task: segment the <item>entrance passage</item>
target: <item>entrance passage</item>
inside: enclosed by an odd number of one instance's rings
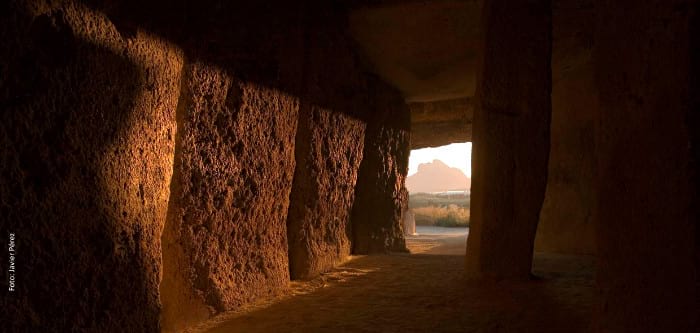
[[[535,253],[534,273],[542,279],[535,281],[516,281],[469,284],[464,281],[464,253],[467,233],[464,228],[449,228],[417,226],[417,236],[407,236],[406,243],[412,254],[356,256],[344,264],[311,281],[293,281],[290,291],[286,294],[216,318],[197,328],[196,332],[222,333],[245,332],[433,332],[584,332],[588,328],[593,301],[593,262],[591,257],[558,255]]]
[[[451,227],[465,229],[469,224],[470,215],[471,159],[471,143],[456,143],[435,148],[413,149],[409,158],[409,169],[406,181],[406,187],[409,193],[408,207],[404,214],[404,230],[407,237],[416,233],[415,226],[428,226]],[[462,234],[467,230],[461,230]]]
[[[412,254],[431,255],[440,255],[463,256],[466,249],[466,238],[468,234],[468,228],[454,227],[448,227],[417,225],[415,234],[406,236],[407,247],[409,248]]]

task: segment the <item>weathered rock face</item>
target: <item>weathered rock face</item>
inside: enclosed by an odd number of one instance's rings
[[[599,261],[598,278],[601,298],[597,331],[604,332],[690,332],[698,330],[698,197],[697,168],[698,120],[697,113],[698,25],[697,16],[691,16],[688,1],[651,1],[642,3],[635,1],[596,1],[596,42],[594,50],[595,80],[599,93],[600,104],[596,142],[598,154],[596,179],[598,196],[596,213]]]
[[[333,267],[350,256],[351,244],[350,215],[355,196],[355,185],[364,145],[365,123],[357,117],[367,112],[366,77],[359,64],[349,38],[339,27],[344,18],[333,12],[327,12],[308,23],[305,28],[305,47],[303,97],[299,118],[299,127],[296,138],[296,168],[287,225],[288,229],[290,274],[292,279],[310,278]]]
[[[294,170],[294,145],[298,114],[303,51],[297,12],[281,4],[272,8],[268,4],[200,2],[195,6],[178,1],[162,5],[173,9],[152,18],[146,6],[131,3],[112,9],[124,27],[143,25],[178,42],[184,48],[187,61],[183,75],[182,94],[178,108],[178,148],[176,154],[168,219],[163,235],[163,278],[160,288],[163,307],[161,319],[164,331],[177,332],[212,315],[281,291],[289,282],[286,221]],[[171,14],[186,12],[186,16]]]
[[[160,255],[160,231],[165,221],[174,150],[176,104],[178,99],[182,54],[172,45],[141,30],[128,37],[122,36],[105,16],[76,3],[68,2],[49,6],[34,0],[1,5],[0,34],[3,41],[0,51],[0,143],[0,227],[5,242],[8,232],[14,233],[17,253],[15,291],[5,293],[0,301],[4,313],[3,330],[14,332],[36,331],[75,332],[157,332],[160,304],[158,290],[161,270]],[[3,255],[2,267],[9,267]]]
[[[0,186],[3,230],[13,231],[22,260],[18,261],[16,293],[1,300],[6,313],[14,318],[10,330],[133,332],[178,331],[216,313],[282,290],[289,282],[287,216],[290,210],[300,223],[292,233],[310,235],[308,247],[292,247],[305,255],[302,267],[308,275],[327,269],[351,251],[349,219],[354,196],[354,187],[365,145],[364,133],[367,119],[376,122],[372,137],[374,161],[364,171],[382,186],[381,209],[388,222],[373,235],[387,237],[381,250],[401,248],[400,211],[407,195],[401,187],[407,167],[408,113],[400,93],[384,86],[367,87],[367,78],[337,17],[343,10],[307,11],[299,4],[226,4],[206,0],[195,8],[182,1],[168,2],[169,11],[161,11],[164,2],[90,1],[88,6],[69,1],[49,6],[37,0],[2,5],[0,31],[3,37],[0,92],[2,104]],[[295,168],[295,141],[304,143],[296,153],[301,165],[296,182],[295,209],[288,209]],[[302,131],[297,138],[297,120],[302,119]],[[302,34],[305,29],[324,34]],[[300,119],[299,106],[306,106]]]
[[[551,15],[550,0],[537,1],[492,1],[485,3],[482,21],[484,25],[484,45],[476,94],[477,104],[474,117],[474,139],[472,159],[471,219],[467,247],[467,272],[471,277],[524,278],[530,274],[534,239],[547,181],[547,168],[549,148],[551,106],[550,102],[551,80]]]
[[[296,131],[299,104],[297,99],[272,89],[241,81],[219,69],[198,63],[193,63],[185,68],[182,96],[178,112],[183,112],[178,137],[178,151],[175,162],[176,174],[173,197],[180,204],[172,206],[167,227],[175,238],[167,240],[182,248],[185,272],[181,272],[188,286],[204,304],[215,312],[228,310],[261,296],[273,294],[286,287],[289,279],[287,257],[286,219],[294,169],[294,138]],[[169,318],[165,311],[164,324],[181,318]],[[177,291],[160,288],[164,295]],[[164,275],[164,285],[173,276]]]
[[[391,251],[406,251],[402,228],[402,213],[407,206],[408,192],[405,187],[405,180],[408,170],[408,158],[410,151],[410,117],[408,109],[400,94],[376,79],[369,85],[371,117],[368,122],[366,131],[363,158],[358,175],[355,204],[352,213],[352,227],[354,240],[353,254],[381,253]]]
[[[409,106],[411,113],[411,149],[416,149],[440,146],[452,143],[472,141],[472,131],[473,103],[471,98],[462,98],[458,99],[429,102],[418,102],[410,103]]]
[[[595,190],[593,177],[596,156],[595,151],[595,112],[598,108],[591,56],[594,23],[590,18],[595,15],[591,1],[558,0],[553,2],[552,111],[550,158],[547,189],[535,241],[535,250],[540,251],[583,254],[592,254],[596,252],[593,212],[595,204]]]
[[[364,144],[365,123],[341,114],[315,107],[310,107],[302,112],[300,119],[300,128],[297,137],[297,165],[294,185],[288,219],[289,256],[290,271],[292,279],[308,278],[329,269],[350,255],[351,243],[350,214],[355,197],[354,190]]]

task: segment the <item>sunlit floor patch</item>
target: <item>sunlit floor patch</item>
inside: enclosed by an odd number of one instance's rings
[[[484,284],[468,283],[464,278],[464,254],[467,234],[463,229],[430,236],[426,234],[406,240],[413,254],[355,256],[339,267],[310,281],[292,282],[289,294],[230,313],[219,316],[190,332],[228,333],[297,332],[301,333],[320,332],[586,332],[594,302],[593,258],[536,253],[534,272],[543,278],[537,281],[499,282]]]

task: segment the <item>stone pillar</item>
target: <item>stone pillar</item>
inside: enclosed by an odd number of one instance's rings
[[[410,150],[409,130],[410,126],[410,115],[408,107],[399,92],[382,82],[376,81],[370,85],[371,118],[368,122],[365,137],[364,156],[359,171],[356,189],[356,198],[352,213],[353,245],[353,254],[382,253],[392,251],[406,251],[402,228],[401,216],[408,202],[408,193],[405,187],[405,180],[408,170],[408,158]]]
[[[362,155],[365,123],[343,114],[314,106],[306,105],[300,113],[300,123],[297,135],[297,164],[287,224],[288,228],[290,275],[292,279],[310,278],[333,267],[347,258],[351,251],[350,215],[354,199],[355,184]]]
[[[561,0],[553,4],[552,99],[551,144],[549,166],[548,183],[535,241],[535,251],[541,251],[574,254],[595,254],[595,222],[593,218],[593,211],[595,204],[595,189],[593,177],[596,159],[595,142],[595,112],[598,108],[598,102],[594,80],[592,56],[594,25],[590,18],[596,14],[590,0]]]
[[[355,196],[355,188],[359,167],[362,160],[366,124],[361,120],[360,113],[368,113],[366,75],[352,47],[352,43],[339,24],[345,16],[345,12],[316,8],[312,11],[305,13],[302,84],[302,95],[295,149],[296,167],[287,223],[290,275],[292,279],[310,278],[333,267],[347,259],[351,252],[351,234],[350,217]]]
[[[404,234],[405,236],[416,235],[415,215],[412,210],[408,209],[404,210],[403,221]]]
[[[476,96],[477,104],[475,111],[473,130],[473,171],[470,231],[467,246],[467,269],[469,277],[524,278],[530,274],[534,239],[547,181],[547,165],[549,157],[551,69],[551,5],[549,0],[531,1],[492,0],[484,3],[482,19],[484,37]]]
[[[158,290],[162,270],[160,238],[166,215],[174,149],[175,115],[183,56],[181,50],[167,41],[141,30],[129,38],[122,38],[114,25],[104,14],[71,2],[41,3],[25,1],[2,5],[0,59],[0,215],[3,255],[3,276],[7,278],[9,232],[14,234],[16,284],[13,291],[5,290],[0,305],[3,310],[1,331],[13,332],[158,332],[160,305]]]
[[[596,44],[593,57],[600,104],[596,143],[598,148],[597,177],[598,195],[596,216],[599,260],[598,279],[601,301],[598,311],[598,332],[698,332],[698,198],[697,194],[698,100],[697,94],[698,54],[698,21],[690,16],[691,9],[687,1],[622,1],[596,1]]]
[[[198,62],[185,64],[181,96],[178,107],[177,147],[168,217],[163,236],[164,272],[160,290],[164,308],[162,322],[164,331],[179,331],[202,318],[203,309],[208,309],[212,314],[232,309],[261,297],[270,296],[286,288],[289,280],[286,221],[295,165],[294,150],[299,104],[298,98],[277,90],[239,79],[220,67]]]

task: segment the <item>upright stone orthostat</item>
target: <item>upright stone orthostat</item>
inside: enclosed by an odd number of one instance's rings
[[[622,1],[596,1],[596,44],[593,55],[600,105],[596,135],[597,155],[597,204],[598,282],[600,299],[595,330],[599,332],[696,332],[700,329],[698,301],[700,251],[698,245],[700,234],[698,228],[698,154],[700,126],[698,86],[700,58],[700,25],[696,1],[695,16],[691,16],[687,1]]]
[[[551,5],[549,0],[531,1],[515,1],[496,0],[484,2],[482,15],[483,41],[478,75],[473,132],[471,224],[467,245],[467,272],[470,277],[526,278],[531,270],[534,238],[547,182],[547,167],[549,152],[551,105],[550,97],[551,85]]]
[[[410,151],[410,112],[401,95],[388,85],[376,80],[369,85],[370,93],[371,117],[368,122],[365,138],[364,156],[361,164],[357,182],[355,203],[352,214],[353,243],[353,253],[359,254],[378,253],[393,251],[406,251],[401,218],[408,201],[408,192],[405,187],[405,180],[408,170],[408,158]]]
[[[595,23],[591,18],[595,16],[595,9],[591,0],[560,0],[553,4],[552,79],[552,102],[551,143],[547,189],[535,240],[535,251],[539,251],[574,254],[596,254],[594,210],[596,196],[593,176],[596,161],[595,138],[595,112],[598,108],[598,101],[593,72],[592,51],[594,43],[594,29]]]
[[[344,260],[351,254],[351,243],[350,215],[355,196],[354,190],[362,154],[365,124],[346,115],[316,107],[307,106],[307,110],[302,110],[297,139],[297,165],[288,219],[289,257],[291,279],[300,279],[312,277],[331,268]]]
[[[273,89],[240,80],[220,68],[197,62],[185,65],[181,96],[178,108],[178,133],[171,201],[163,238],[166,268],[161,287],[161,297],[165,300],[163,321],[167,329],[174,330],[200,318],[187,318],[193,314],[182,304],[201,312],[203,308],[213,313],[229,310],[263,296],[272,295],[287,287],[289,279],[287,248],[286,219],[294,170],[294,138],[296,131],[299,103],[297,98]],[[168,306],[179,308],[180,312],[168,310]]]
[[[161,270],[160,234],[166,218],[174,148],[175,115],[183,56],[178,47],[141,29],[131,36],[122,36],[106,15],[74,2],[40,3],[36,1],[21,1],[2,6],[0,58],[0,226],[4,243],[10,233],[15,233],[16,255],[16,283],[14,292],[6,290],[0,299],[2,332],[155,332],[159,330],[160,302],[158,292]],[[8,262],[3,258],[3,277]],[[8,248],[3,244],[4,257]]]
[[[367,112],[367,76],[361,67],[350,39],[337,24],[344,19],[343,13],[318,8],[309,16],[304,27],[304,47],[302,96],[295,150],[296,167],[287,223],[289,251],[290,275],[292,279],[310,278],[329,269],[345,260],[351,253],[351,233],[350,216],[355,196],[355,186],[360,163],[362,161],[366,123],[358,116]]]

